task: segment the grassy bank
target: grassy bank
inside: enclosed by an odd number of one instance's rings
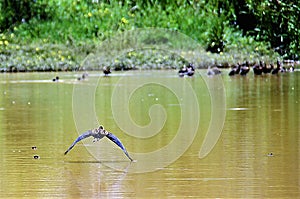
[[[122,53],[117,56],[109,57],[112,59],[102,59],[98,64],[88,65],[86,60],[91,55],[96,56],[98,47],[102,44],[92,41],[70,45],[62,44],[38,43],[38,42],[27,44],[18,44],[7,42],[1,46],[0,61],[0,72],[7,72],[46,71],[62,71],[85,70],[100,70],[105,66],[109,66],[114,70],[143,69],[178,69],[191,60],[197,68],[207,68],[208,66],[217,65],[221,67],[228,67],[239,62],[241,63],[247,60],[251,62],[257,62],[263,60],[269,63],[275,63],[279,55],[267,49],[262,51],[252,46],[231,45],[229,51],[218,53],[212,53],[200,47],[198,49],[182,50],[167,52],[165,50],[149,49],[131,49]]]
[[[154,1],[147,3],[140,1],[102,1],[94,3],[90,1],[50,1],[46,2],[42,1],[34,4],[31,16],[27,16],[25,12],[19,20],[15,21],[2,30],[0,34],[0,71],[49,71],[89,69],[96,70],[108,65],[116,69],[149,68],[178,68],[186,62],[185,57],[192,57],[192,61],[198,67],[207,67],[214,64],[225,66],[245,61],[256,62],[260,60],[268,62],[275,62],[279,55],[273,51],[269,42],[256,41],[254,36],[244,35],[242,31],[232,25],[234,18],[234,12],[229,5],[222,5],[229,8],[224,12],[220,12],[220,5],[203,1],[191,4],[184,1],[179,4],[172,2],[159,3]],[[168,30],[183,33],[196,42],[200,47],[196,49],[190,49],[186,48],[177,52],[166,52],[158,50],[132,49],[127,52],[122,52],[117,58],[113,57],[109,60],[102,60],[94,66],[86,66],[85,58],[92,54],[97,55],[101,43],[131,31],[137,30],[141,28],[152,28],[155,27],[164,28]],[[0,19],[4,20],[2,13]],[[126,39],[120,41],[127,43]],[[166,41],[154,41],[159,43]]]

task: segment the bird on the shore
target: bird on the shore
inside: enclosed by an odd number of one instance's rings
[[[80,135],[71,145],[65,152],[64,155],[65,155],[74,147],[76,143],[82,140],[91,136],[94,138],[93,142],[98,141],[104,137],[106,136],[109,139],[113,142],[120,147],[125,154],[130,160],[130,161],[134,161],[133,160],[129,155],[126,149],[118,138],[113,134],[105,130],[103,126],[101,125],[100,124],[99,128],[94,129],[90,130],[87,131]]]

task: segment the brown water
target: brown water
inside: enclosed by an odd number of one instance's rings
[[[175,71],[152,71],[138,72],[127,73],[113,73],[111,77],[104,77],[93,72],[85,81],[76,81],[76,73],[36,73],[0,74],[0,197],[5,198],[11,197],[46,198],[54,197],[63,198],[127,198],[131,197],[164,198],[168,197],[185,198],[189,197],[202,198],[300,198],[300,193],[300,135],[300,105],[299,87],[300,72],[254,77],[252,73],[245,77],[229,77],[224,73],[221,77],[223,81],[226,97],[219,96],[223,85],[213,83],[218,81],[216,77],[210,78],[198,74],[192,78],[178,78]],[[119,148],[115,147],[107,138],[93,144],[91,137],[77,144],[67,156],[62,155],[79,133],[90,128],[95,128],[100,123],[118,136],[136,161],[130,163]],[[204,143],[210,128],[214,131],[218,131],[218,127],[223,127],[219,138],[217,132],[212,132],[217,145]],[[222,122],[222,104],[227,109],[224,127]],[[202,157],[199,152],[208,145],[208,153]],[[61,76],[59,82],[52,82],[52,78],[57,75]],[[40,159],[34,159],[33,155],[38,155]],[[38,147],[33,151],[32,146]]]

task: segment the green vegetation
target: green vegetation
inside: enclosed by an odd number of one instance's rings
[[[206,0],[196,0],[192,1],[184,0],[172,1],[168,0],[158,1],[124,0],[120,1],[98,0],[34,0],[2,0],[0,4],[0,70],[14,71],[19,70],[23,71],[38,70],[71,70],[78,69],[87,55],[94,52],[99,43],[125,31],[151,27],[164,28],[185,34],[198,42],[204,48],[200,55],[221,64],[246,61],[244,59],[275,61],[278,57],[277,51],[284,58],[292,58],[297,59],[300,51],[298,44],[300,40],[300,31],[299,16],[300,4],[289,1],[282,2],[278,0],[273,1],[265,0],[239,0],[234,2],[217,0],[210,1]],[[103,65],[112,64],[122,68],[132,68],[126,66],[127,60],[122,63],[103,63]],[[139,62],[145,62],[150,56],[138,56],[146,59]]]

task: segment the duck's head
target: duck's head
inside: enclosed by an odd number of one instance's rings
[[[101,125],[100,125],[97,130],[98,133],[106,135],[109,133],[104,129],[105,128]]]

